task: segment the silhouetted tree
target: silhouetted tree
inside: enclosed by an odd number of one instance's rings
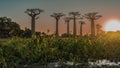
[[[5,17],[0,17],[0,37],[6,38],[12,36],[10,37],[15,36],[17,36],[20,30],[20,28],[19,24],[15,23],[17,22],[11,22],[13,21],[9,18]]]
[[[67,34],[69,37],[70,32],[69,34],[69,23],[71,19],[70,17],[65,17],[65,20],[64,18],[66,25],[67,23]]]
[[[33,35],[35,32],[35,20],[39,18],[40,17],[36,17],[42,12],[44,11],[40,9],[28,9],[24,12],[27,13],[31,18],[31,34]]]
[[[100,32],[102,27],[100,24],[96,24],[97,34],[98,36]]]
[[[56,19],[56,30],[55,35],[58,36],[59,36],[59,30],[58,32],[59,28],[58,30],[59,26],[58,28],[60,18],[64,16],[66,16],[62,13],[54,13],[51,15],[50,16]]]
[[[24,32],[23,33],[22,37],[26,38],[30,38],[31,36],[31,30],[29,28],[25,28]]]
[[[95,20],[97,20],[103,16],[99,15],[98,16],[98,12],[91,12],[93,13],[89,13],[85,14],[85,18],[89,20],[91,23],[91,36],[95,36]]]
[[[76,36],[76,20],[78,16],[79,18],[80,14],[79,12],[70,12],[69,15],[71,15],[74,22],[73,29],[73,35]]]
[[[0,22],[11,22],[11,18],[4,17],[0,17]]]
[[[80,34],[82,37],[82,31],[83,33],[82,28],[84,27],[82,27],[84,23],[85,25],[85,22],[83,21],[78,22],[80,23]]]

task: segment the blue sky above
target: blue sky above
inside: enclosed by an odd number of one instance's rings
[[[119,8],[120,4],[119,5],[120,1],[120,0],[0,0],[0,16],[6,16],[11,18],[15,21],[20,24],[22,28],[27,27],[31,28],[30,27],[30,17],[26,14],[23,12],[28,8],[39,8],[44,10],[45,12],[40,15],[39,14],[40,18],[40,19],[36,21],[36,30],[39,31],[46,31],[47,29],[51,29],[52,32],[54,32],[55,24],[55,20],[49,16],[54,12],[62,12],[66,14],[66,16],[69,12],[74,11],[78,11],[82,14],[95,11],[100,12],[100,14],[102,14],[104,19],[102,19],[102,23],[106,20],[110,18],[118,18],[119,20],[120,16],[120,12],[119,14],[120,10]],[[64,27],[65,28],[59,29],[61,30],[59,31],[64,33],[66,29],[66,24],[65,26],[64,21],[62,21],[61,20],[60,27]],[[71,32],[72,30],[72,22],[71,24]],[[87,30],[90,28],[84,28]],[[79,29],[78,30],[79,32]]]

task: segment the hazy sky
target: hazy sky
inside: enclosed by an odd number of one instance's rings
[[[0,16],[3,17],[1,16],[6,16],[12,18],[13,20],[14,21],[21,25],[22,28],[27,27],[31,28],[30,27],[30,23],[31,25],[30,21],[31,21],[29,16],[23,12],[28,8],[39,8],[44,10],[45,12],[40,14],[40,19],[36,21],[36,31],[46,32],[48,28],[53,33],[55,30],[55,20],[49,16],[54,12],[62,12],[66,14],[67,16],[69,12],[74,11],[79,11],[82,15],[86,13],[95,11],[100,13],[100,14],[104,16],[98,21],[96,22],[99,23],[103,23],[102,26],[107,20],[115,18],[118,19],[120,19],[120,0],[0,0]],[[62,19],[61,19],[59,27],[60,33],[65,33],[66,31],[66,25]],[[91,28],[87,26],[90,26],[90,23],[89,22],[85,22],[87,23],[84,27],[84,32],[88,32],[90,29]],[[73,22],[71,22],[70,26],[71,26],[70,30],[71,32],[73,28],[72,25],[73,27]],[[79,25],[77,25],[77,30],[79,33]]]

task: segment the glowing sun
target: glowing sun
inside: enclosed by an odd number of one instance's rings
[[[104,30],[107,31],[120,31],[120,21],[115,19],[113,20],[111,20],[107,21],[104,27]]]

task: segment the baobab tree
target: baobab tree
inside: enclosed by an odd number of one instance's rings
[[[58,38],[59,34],[59,30],[58,32],[59,28],[58,30],[59,26],[57,25],[59,25],[59,21],[61,17],[66,16],[62,13],[52,13],[54,14],[50,15],[51,17],[55,18],[56,22],[56,29],[55,34]]]
[[[70,32],[69,34],[69,25],[71,18],[70,17],[66,17],[64,18],[66,25],[67,23],[67,34],[69,37]]]
[[[100,24],[96,24],[97,34],[98,36],[100,32],[102,27]]]
[[[77,20],[80,15],[80,13],[78,12],[70,12],[69,15],[72,16],[73,22],[74,20],[73,29],[73,35],[76,36],[76,18]]]
[[[83,24],[85,24],[85,22],[83,21],[79,21],[80,25],[80,33],[81,37],[82,35],[83,30],[82,32]]]
[[[86,16],[83,16],[91,22],[91,36],[95,36],[95,20],[97,20],[103,16],[99,15],[98,16],[98,12],[91,12],[93,13],[88,13],[84,15]]]
[[[24,12],[27,14],[31,17],[31,35],[35,34],[35,20],[39,18],[38,15],[42,12],[44,11],[40,9],[35,9],[37,8],[33,9],[28,9]]]

